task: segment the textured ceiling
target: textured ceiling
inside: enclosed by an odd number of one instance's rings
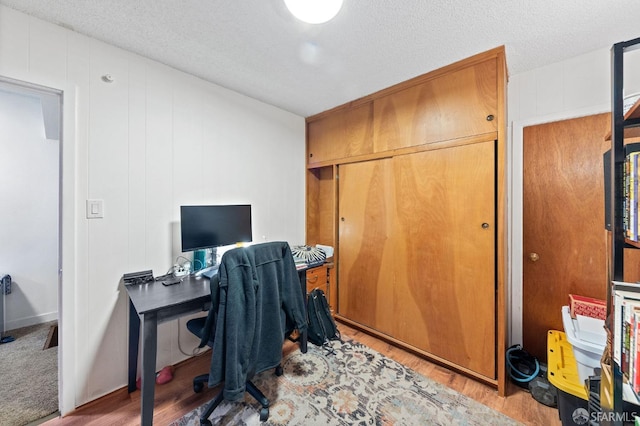
[[[508,70],[512,75],[640,36],[640,0],[484,0],[347,0],[337,17],[326,24],[314,25],[304,24],[291,16],[280,0],[1,0],[4,5],[147,57],[302,116],[309,116],[472,55],[502,45],[506,47]]]

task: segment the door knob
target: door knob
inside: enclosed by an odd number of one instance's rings
[[[533,252],[529,254],[529,257],[531,261],[535,262],[539,260],[539,255],[537,253]]]

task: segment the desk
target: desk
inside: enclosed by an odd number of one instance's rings
[[[129,317],[129,348],[128,371],[128,389],[130,393],[136,390],[136,379],[140,330],[142,330],[141,387],[141,426],[152,425],[153,421],[157,346],[157,324],[174,319],[187,314],[202,311],[210,302],[210,292],[209,279],[203,277],[197,278],[187,275],[181,284],[165,286],[160,282],[154,282],[149,284],[125,286],[130,300]]]
[[[157,324],[174,319],[187,314],[202,311],[210,302],[210,290],[209,279],[205,277],[186,276],[181,284],[165,286],[159,282],[154,282],[149,284],[125,286],[130,301],[129,312],[128,393],[136,391],[136,378],[140,333],[142,329],[141,388],[141,426],[153,425],[153,418],[157,347]],[[302,292],[306,302],[306,269],[298,271]],[[307,334],[306,330],[300,335],[299,344],[302,352],[307,353]]]

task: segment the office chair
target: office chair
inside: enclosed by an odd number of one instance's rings
[[[284,340],[295,328],[302,332],[307,326],[304,301],[294,262],[288,244],[284,242],[259,244],[245,248],[232,249],[223,255],[217,276],[212,277],[210,284],[212,304],[207,317],[193,319],[187,322],[187,328],[201,339],[200,346],[209,345],[212,349],[212,359],[209,373],[195,377],[192,385],[195,393],[202,392],[205,382],[210,388],[224,382],[223,389],[206,407],[200,418],[200,425],[212,425],[208,418],[224,399],[231,401],[241,400],[246,390],[262,405],[260,420],[267,421],[269,414],[269,399],[249,380],[258,373],[275,367],[275,375],[282,375],[281,360]]]

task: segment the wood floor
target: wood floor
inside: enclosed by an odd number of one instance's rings
[[[343,324],[338,324],[343,338],[356,340],[424,375],[480,402],[524,424],[552,426],[561,425],[557,410],[538,403],[526,392],[514,385],[510,384],[507,397],[500,397],[493,388],[442,367],[369,335]],[[205,389],[201,394],[195,394],[192,389],[192,378],[207,371],[210,360],[210,352],[208,351],[201,356],[190,359],[177,365],[174,372],[174,379],[167,384],[156,386],[155,396],[154,425],[166,425],[213,398],[218,389]],[[49,426],[66,425],[91,426],[138,425],[140,420],[140,390],[130,394],[123,388],[77,409],[63,418],[55,418],[42,424]],[[287,342],[284,349],[285,354],[297,349],[294,343]]]

